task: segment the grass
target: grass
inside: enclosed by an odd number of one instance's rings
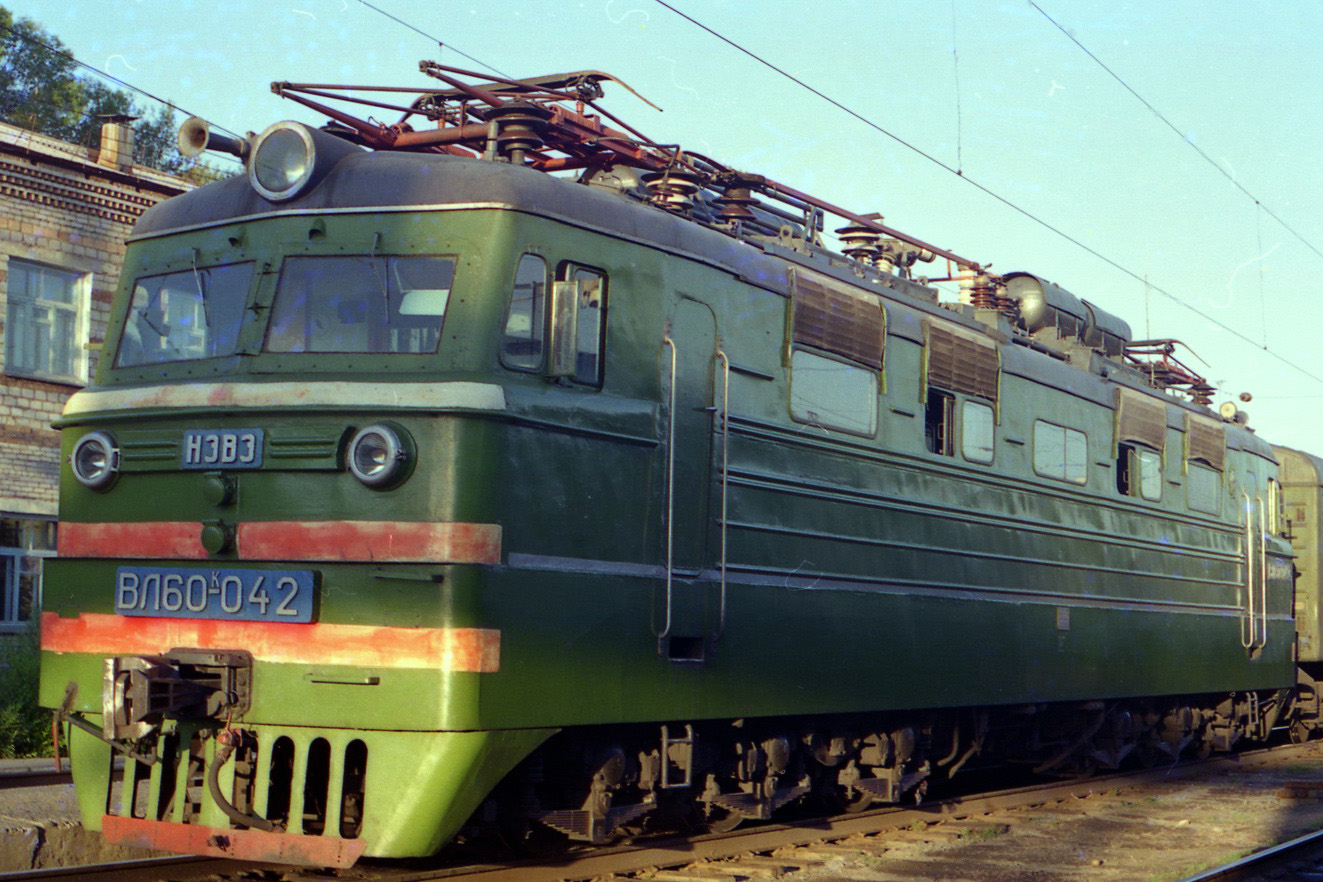
[[[1174,882],[1205,871],[1237,861],[1254,853],[1258,849],[1249,848],[1230,853],[1225,857],[1209,863],[1192,863],[1182,869],[1172,872],[1165,872],[1148,878],[1145,882]]]
[[[37,691],[39,664],[38,631],[34,627],[23,633],[0,637],[0,758],[44,757],[52,755],[50,736],[51,713],[37,705]]]

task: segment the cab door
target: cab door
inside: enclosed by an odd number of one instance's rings
[[[710,306],[684,297],[678,301],[663,336],[661,360],[662,424],[662,451],[666,466],[664,549],[666,579],[654,603],[654,631],[658,639],[658,654],[677,662],[703,662],[709,656],[721,617],[722,589],[714,550],[717,525],[714,516],[719,510],[714,494],[716,435],[722,416],[717,406],[718,342],[716,318]]]

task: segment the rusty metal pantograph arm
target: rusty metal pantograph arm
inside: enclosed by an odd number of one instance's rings
[[[518,151],[520,159],[537,170],[550,171],[626,166],[648,171],[664,171],[695,175],[702,189],[721,195],[720,176],[732,173],[730,167],[669,145],[661,145],[602,108],[593,99],[601,95],[600,82],[614,79],[596,70],[521,80],[495,78],[473,71],[423,60],[419,70],[445,84],[445,89],[414,89],[283,82],[272,84],[273,92],[319,112],[352,129],[356,138],[371,148],[438,152],[477,157],[485,154],[494,112],[520,105],[538,119],[535,143]],[[775,201],[803,213],[811,235],[823,228],[821,217],[825,213],[939,256],[957,266],[983,272],[985,266],[882,224],[877,217],[853,212],[775,181],[750,175],[757,183],[746,190],[767,199],[759,207],[770,211]],[[328,106],[315,99],[331,99],[401,111],[403,116],[395,125],[363,120]],[[408,108],[358,95],[370,91],[397,93],[411,91],[419,97]],[[418,113],[440,124],[434,129],[414,131],[405,120]]]
[[[674,496],[676,387],[678,352],[674,341],[671,336],[671,326],[668,320],[662,343],[670,352],[669,378],[666,481],[666,569],[665,598],[666,608],[664,624],[657,636],[657,650],[659,654],[665,655],[665,641],[671,632],[673,616],[674,526],[675,501]]]
[[[720,559],[719,620],[713,639],[719,638],[724,632],[726,625],[727,593],[727,547],[729,464],[728,450],[729,446],[729,390],[730,362],[718,338],[716,356],[722,366],[720,377],[721,385],[721,504],[719,528]]]

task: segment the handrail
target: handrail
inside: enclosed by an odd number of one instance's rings
[[[667,501],[666,534],[666,612],[665,623],[661,631],[657,634],[659,654],[665,654],[664,642],[671,630],[673,618],[674,524],[675,411],[676,407],[676,388],[678,353],[676,345],[670,334],[671,327],[668,321],[662,344],[670,349],[670,380],[668,414],[667,455],[667,482],[666,497]]]
[[[728,492],[729,390],[730,362],[718,339],[716,357],[722,362],[722,395],[721,428],[722,441],[721,456],[721,502],[720,525],[720,585],[719,620],[714,639],[721,636],[724,632],[726,621],[727,579],[727,554]]]
[[[1268,638],[1267,587],[1267,512],[1264,500],[1260,497],[1256,497],[1259,515],[1260,563],[1259,571],[1260,597],[1261,638],[1258,645],[1262,648],[1266,646]]]
[[[1242,496],[1244,500],[1245,528],[1246,592],[1246,601],[1247,609],[1241,619],[1241,636],[1240,641],[1243,647],[1250,651],[1254,648],[1256,636],[1255,632],[1254,591],[1253,565],[1254,561],[1253,540],[1253,512],[1249,494],[1243,491]]]

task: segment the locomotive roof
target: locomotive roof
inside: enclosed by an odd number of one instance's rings
[[[713,265],[767,290],[786,296],[788,264],[803,265],[889,299],[891,334],[922,341],[922,316],[935,316],[985,334],[989,326],[938,304],[932,290],[898,276],[885,279],[886,289],[865,282],[850,268],[765,241],[760,247],[606,188],[589,186],[509,163],[435,154],[355,150],[339,160],[317,187],[283,203],[271,203],[254,189],[246,176],[234,176],[153,206],[140,218],[132,240],[266,217],[309,214],[478,209],[484,208],[525,212],[570,223]],[[1129,385],[1153,395],[1156,391],[1128,375],[1135,372],[1118,363],[1106,363],[1095,373],[1022,346],[1002,346],[1002,369],[1106,406],[1114,402],[1114,384]],[[1273,459],[1271,446],[1244,430],[1228,432],[1228,444]],[[1162,399],[1187,411],[1208,414],[1206,409],[1163,394]],[[1181,428],[1179,416],[1171,414],[1172,428]]]

